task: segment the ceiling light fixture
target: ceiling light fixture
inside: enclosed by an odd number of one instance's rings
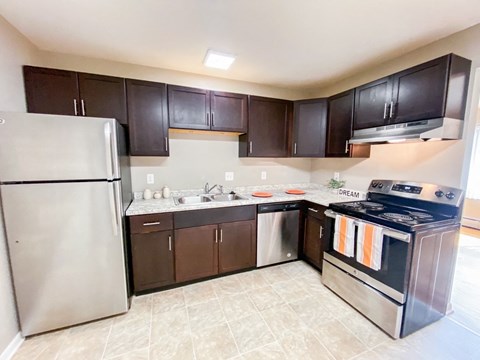
[[[218,69],[227,70],[235,60],[235,56],[231,54],[224,53],[209,49],[205,57],[203,62],[205,66]]]

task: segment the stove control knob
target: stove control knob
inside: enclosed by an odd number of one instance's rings
[[[443,197],[444,196],[444,192],[440,190],[438,190],[435,192],[435,196],[439,198]]]
[[[377,182],[373,182],[372,185],[373,188],[375,188],[379,185],[378,184]]]
[[[455,194],[451,192],[447,192],[445,195],[445,197],[449,200],[451,200],[455,198]]]
[[[378,183],[378,187],[379,189],[383,188],[383,183],[379,182],[381,183]]]

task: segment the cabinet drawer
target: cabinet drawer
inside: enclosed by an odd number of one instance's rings
[[[324,219],[325,216],[324,213],[327,208],[325,206],[309,202],[307,202],[305,206],[305,213],[306,215],[314,217],[318,219]]]
[[[163,213],[161,214],[154,214],[131,216],[130,219],[130,233],[135,234],[147,233],[165,230],[172,229],[173,227],[173,218],[171,213]]]

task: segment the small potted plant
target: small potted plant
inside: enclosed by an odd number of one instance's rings
[[[332,178],[328,181],[327,188],[331,190],[332,193],[337,193],[339,188],[341,188],[345,185],[346,181],[342,180],[336,180]]]

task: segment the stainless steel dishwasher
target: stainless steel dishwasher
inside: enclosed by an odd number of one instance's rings
[[[257,266],[263,266],[291,260],[298,259],[298,253],[299,232],[300,210],[300,203],[281,203],[279,204],[274,204],[258,205],[257,234]]]

